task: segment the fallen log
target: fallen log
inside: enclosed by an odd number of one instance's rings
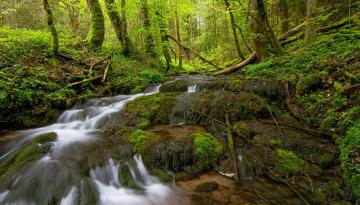
[[[212,75],[222,75],[229,74],[233,73],[250,64],[256,60],[257,58],[257,53],[255,52],[253,52],[247,59],[236,65],[223,70],[217,72]]]
[[[205,63],[209,64],[218,69],[220,69],[220,67],[212,62],[213,61],[210,61],[203,57],[198,53],[192,49],[189,48],[185,46],[174,37],[170,35],[165,35],[166,38],[170,39],[176,43],[178,45],[184,49],[191,52],[202,61]]]
[[[71,83],[65,86],[65,88],[70,88],[75,86],[80,85],[84,83],[91,82],[97,80],[101,78],[100,76],[96,76],[98,77],[94,77],[82,80],[77,82]]]

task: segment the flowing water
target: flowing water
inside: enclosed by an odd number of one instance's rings
[[[6,160],[27,145],[37,136],[48,133],[57,133],[57,139],[50,144],[50,150],[45,156],[22,169],[7,179],[7,183],[0,186],[0,204],[16,205],[27,204],[58,204],[62,205],[83,204],[98,204],[150,205],[175,204],[176,198],[181,196],[174,186],[161,184],[159,180],[149,174],[142,161],[140,155],[121,163],[110,158],[106,164],[87,171],[81,168],[81,164],[88,155],[86,148],[95,142],[101,140],[100,130],[111,122],[112,115],[121,111],[126,103],[144,95],[151,95],[159,92],[160,85],[147,89],[144,93],[133,95],[89,100],[86,104],[78,108],[66,111],[60,116],[55,124],[39,128],[13,133],[19,137],[6,146],[1,156],[0,161]],[[129,175],[126,180],[134,182],[132,188],[126,187],[121,179],[126,179],[122,175]],[[36,146],[46,146],[40,144]]]

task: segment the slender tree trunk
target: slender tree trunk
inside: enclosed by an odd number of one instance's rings
[[[166,30],[166,25],[164,17],[162,14],[165,11],[161,10],[159,11],[157,11],[156,14],[158,17],[159,24],[161,37],[162,49],[164,57],[166,61],[166,70],[168,71],[170,68],[171,59],[170,48],[170,43],[166,35],[167,35]]]
[[[43,5],[47,15],[47,23],[49,27],[50,31],[52,35],[53,45],[53,50],[54,54],[57,54],[59,50],[59,42],[58,35],[54,22],[53,16],[48,0],[43,0]]]
[[[148,53],[150,56],[155,57],[157,56],[154,39],[151,33],[151,25],[149,15],[148,3],[147,0],[142,0],[142,9],[143,21],[143,25],[146,31],[145,41],[145,45],[146,53]]]
[[[258,60],[261,60],[269,55],[269,51],[275,54],[282,54],[283,52],[282,48],[273,31],[270,25],[269,21],[263,0],[249,0],[249,7],[251,12],[250,15],[251,19],[250,20],[251,29],[253,33],[253,41]]]
[[[239,58],[241,58],[243,61],[245,58],[241,50],[239,41],[236,28],[236,24],[235,19],[234,17],[232,8],[230,4],[229,0],[225,0],[225,4],[229,12],[231,24],[232,29],[235,43],[236,48]]]
[[[134,48],[132,43],[128,34],[127,27],[127,23],[126,6],[126,0],[121,0],[121,10],[122,24],[123,28],[122,29],[122,33],[123,45],[124,49],[123,51],[124,55],[129,55],[132,53],[134,53]]]
[[[175,12],[176,22],[176,29],[177,39],[180,43],[181,42],[180,27],[179,16],[177,11]],[[182,68],[183,60],[182,49],[182,48],[179,44],[178,46],[178,54],[179,62],[178,66],[181,70]]]
[[[105,32],[104,18],[101,6],[99,2],[99,0],[87,0],[91,15],[90,28],[90,30],[87,39],[90,45],[90,47],[94,49],[99,48],[102,46],[104,40]]]
[[[308,0],[307,7],[307,17],[308,23],[306,27],[305,34],[305,43],[308,44],[315,41],[316,39],[316,25],[315,18],[316,14],[317,0]]]
[[[280,34],[282,34],[288,31],[289,27],[289,0],[281,0],[280,4],[281,8],[281,21]]]

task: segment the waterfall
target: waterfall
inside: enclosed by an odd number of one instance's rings
[[[132,95],[122,95],[109,98],[92,99],[83,105],[73,109],[68,110],[62,113],[54,124],[34,129],[16,132],[15,134],[21,136],[19,140],[9,144],[6,148],[6,152],[2,154],[0,161],[5,160],[15,154],[25,146],[29,144],[33,138],[43,134],[52,133],[56,133],[57,137],[55,141],[50,143],[51,147],[48,153],[40,159],[32,163],[24,169],[16,179],[9,178],[9,184],[5,186],[0,184],[0,204],[12,205],[21,204],[48,204],[53,198],[55,193],[62,195],[58,199],[61,205],[86,204],[84,196],[95,194],[101,205],[121,204],[132,205],[170,204],[166,202],[169,198],[176,197],[175,191],[171,187],[161,184],[159,180],[149,174],[139,156],[134,157],[135,166],[128,165],[133,179],[139,187],[135,190],[122,186],[120,179],[120,163],[110,158],[105,166],[92,169],[89,173],[90,179],[84,180],[83,173],[80,173],[80,161],[87,158],[85,149],[98,140],[101,140],[100,135],[101,128],[109,124],[113,115],[120,112],[128,102],[132,101],[142,96],[152,95],[159,92],[160,85],[147,88],[144,93]],[[40,144],[36,146],[44,146]]]
[[[193,84],[193,85],[188,86],[188,91],[186,92],[190,93],[193,93],[198,91],[199,89],[197,84]]]

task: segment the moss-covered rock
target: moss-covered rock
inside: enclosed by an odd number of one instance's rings
[[[0,181],[4,180],[16,171],[28,163],[39,158],[49,151],[50,147],[46,145],[42,146],[36,145],[29,145],[20,150],[20,151],[6,160],[0,164]]]
[[[176,80],[164,84],[160,87],[160,91],[161,93],[170,92],[186,92],[188,89],[189,82],[186,80]]]
[[[305,166],[305,162],[295,154],[293,152],[286,150],[282,149],[278,149],[276,150],[277,158],[276,167],[277,171],[281,172],[281,173],[293,175],[301,174]]]
[[[320,88],[322,87],[322,77],[321,73],[314,73],[316,74],[311,74],[301,77],[297,83],[296,92],[297,95],[301,95],[307,92],[310,92],[315,91]]]
[[[339,140],[340,148],[341,155],[340,156],[341,164],[344,170],[345,175],[345,179],[353,191],[358,200],[360,200],[360,185],[359,187],[360,181],[360,121],[357,121],[353,127],[349,129],[345,138]]]
[[[236,123],[235,124],[233,127],[234,130],[237,135],[248,139],[253,138],[256,133],[250,129],[250,127],[244,122],[241,121]]]
[[[153,133],[141,130],[137,130],[131,134],[128,140],[133,146],[134,153],[142,155],[145,154],[149,153],[150,148],[154,146],[154,144],[160,141],[161,137],[154,134]]]
[[[224,149],[222,143],[210,134],[208,133],[195,133],[193,134],[195,149],[195,155],[198,160],[198,165],[204,168],[208,168],[216,164],[221,157],[222,157],[224,153]]]
[[[44,134],[36,137],[32,139],[31,144],[32,142],[32,145],[42,144],[48,142],[54,141],[58,138],[57,137],[56,133],[46,133],[48,134]]]

